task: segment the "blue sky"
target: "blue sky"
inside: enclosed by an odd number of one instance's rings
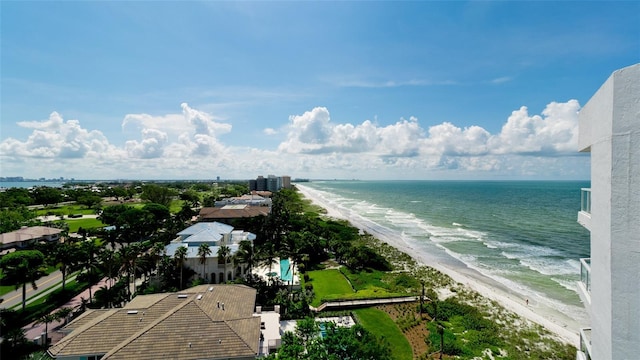
[[[589,157],[577,152],[577,112],[614,70],[637,63],[640,58],[640,2],[144,2],[2,2],[1,7],[1,89],[0,176],[155,179],[251,178],[261,174],[286,174],[294,177],[382,179],[588,179]]]

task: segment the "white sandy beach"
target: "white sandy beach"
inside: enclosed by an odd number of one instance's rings
[[[320,197],[315,190],[300,184],[296,184],[296,188],[308,199],[317,205],[323,207],[327,211],[326,215],[334,218],[347,220],[354,226],[373,235],[377,238],[410,255],[419,263],[432,267],[449,276],[455,281],[467,286],[485,297],[496,301],[509,310],[524,318],[541,325],[558,336],[559,339],[567,343],[577,346],[579,341],[579,323],[558,311],[532,301],[527,306],[525,297],[506,287],[500,283],[461,263],[450,261],[416,251],[399,237],[381,232],[369,224],[367,220],[353,214],[345,214],[337,207]]]

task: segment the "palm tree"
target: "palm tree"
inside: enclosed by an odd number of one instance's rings
[[[212,253],[210,248],[209,248],[208,244],[204,243],[203,243],[199,246],[198,251],[198,256],[200,259],[200,263],[203,264],[203,279],[206,279],[206,271],[205,273],[207,257]]]
[[[253,242],[248,240],[244,240],[239,243],[239,248],[235,255],[234,255],[239,263],[247,264],[249,267],[249,274],[251,274],[252,270],[255,260],[254,255]]]
[[[127,288],[128,300],[130,300],[132,293],[130,288],[131,276],[133,274],[133,280],[134,286],[133,293],[137,292],[136,291],[135,279],[136,279],[135,271],[136,267],[136,261],[140,253],[142,248],[140,243],[133,243],[128,246],[123,247],[118,251],[121,259],[121,267],[120,272],[125,274],[127,281]]]
[[[34,324],[45,324],[45,345],[48,344],[48,324],[55,321],[65,319],[69,314],[73,312],[73,309],[68,307],[63,307],[56,311],[51,313],[40,316]]]
[[[218,250],[217,254],[218,258],[218,263],[220,263],[221,259],[224,263],[224,273],[223,280],[225,280],[227,276],[227,271],[226,273],[227,265],[227,259],[230,253],[230,249],[229,247],[225,245],[221,245]]]
[[[179,246],[176,250],[174,254],[174,258],[177,262],[179,267],[180,267],[180,289],[184,288],[183,287],[183,273],[184,261],[187,255],[187,247],[183,246]]]
[[[113,286],[113,280],[117,279],[120,259],[119,253],[116,252],[110,249],[105,248],[99,253],[99,258],[101,266],[102,271],[107,279],[109,280],[109,287]]]
[[[79,258],[78,248],[72,244],[68,242],[60,243],[53,244],[49,257],[52,262],[58,267],[61,273],[62,277],[62,289],[64,290],[66,287],[66,280],[69,270],[73,268],[76,263],[78,262]]]
[[[98,264],[94,261],[95,257],[99,250],[102,245],[102,241],[98,239],[92,239],[86,240],[86,239],[81,243],[80,248],[82,253],[82,258],[84,258],[80,262],[84,268],[88,273],[89,283],[89,302],[92,303],[92,290],[94,269],[98,268]]]
[[[24,311],[26,306],[26,284],[31,282],[33,289],[37,289],[36,280],[40,278],[43,273],[44,259],[42,252],[35,250],[20,250],[4,255],[0,260],[0,267],[6,277],[15,280],[16,290],[22,285],[22,311]]]
[[[165,247],[162,243],[158,242],[152,246],[152,247],[150,251],[151,256],[154,261],[155,268],[157,273],[157,271],[160,259],[163,255],[165,252]]]
[[[287,271],[291,271],[292,279],[290,283],[290,292],[292,292],[294,279],[295,275],[295,269],[302,259],[304,255],[300,251],[303,243],[310,241],[313,235],[307,231],[301,232],[292,232],[288,233],[285,239],[287,246],[287,250],[283,252],[285,256],[291,259],[292,263]]]
[[[47,314],[43,315],[37,319],[36,324],[45,324],[45,342],[44,346],[48,344],[48,324],[59,319],[59,318],[55,312],[54,312]]]
[[[61,308],[55,312],[56,315],[58,320],[64,320],[64,324],[66,324],[67,320],[67,317],[73,312],[73,308],[67,307],[63,307]]]

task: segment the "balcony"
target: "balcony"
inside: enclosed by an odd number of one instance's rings
[[[581,258],[580,261],[581,268],[580,273],[580,282],[578,282],[579,294],[581,299],[589,313],[590,313],[591,297],[590,298],[591,290],[591,269],[590,258]]]
[[[581,188],[581,209],[578,214],[578,222],[583,226],[589,230],[591,230],[591,188]]]
[[[581,328],[580,331],[580,345],[577,353],[576,360],[591,360],[591,328]]]
[[[582,258],[581,260],[580,258],[581,266],[581,281],[587,292],[591,293],[591,277],[590,258]]]

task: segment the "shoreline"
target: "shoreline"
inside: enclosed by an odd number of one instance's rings
[[[315,194],[315,190],[297,183],[296,187],[303,196],[314,204],[326,210],[326,216],[349,221],[353,226],[369,233],[380,240],[397,249],[411,256],[418,264],[431,267],[447,275],[455,281],[487,298],[498,302],[501,306],[525,319],[540,325],[557,336],[560,341],[575,346],[579,343],[579,330],[580,324],[576,321],[551,308],[540,306],[533,302],[527,303],[528,299],[502,284],[459,261],[455,259],[449,260],[418,252],[400,238],[383,233],[370,226],[365,220],[359,221],[343,213],[329,202]]]

